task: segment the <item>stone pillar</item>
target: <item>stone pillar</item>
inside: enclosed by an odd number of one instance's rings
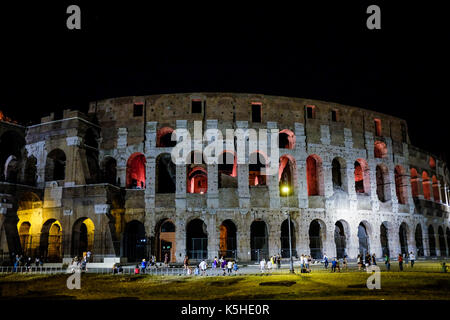
[[[238,184],[239,204],[240,208],[250,208],[250,202],[249,179],[249,168],[248,163],[249,159],[248,152],[247,153],[248,148],[246,146],[245,159],[245,163],[239,163],[239,159],[237,164],[238,176]],[[248,128],[248,121],[236,121],[237,128],[240,129],[244,129],[244,130]]]
[[[268,244],[269,250],[269,257],[274,255],[281,254],[281,226],[280,226],[276,224],[275,225],[271,224],[273,225],[268,225],[268,238],[269,246]]]
[[[357,210],[357,195],[355,189],[355,184],[354,165],[354,161],[348,160],[347,159],[346,163],[347,191],[349,197],[350,211],[354,211]]]
[[[321,138],[321,144],[325,145],[329,145],[331,141],[330,130],[328,125],[322,125],[320,126]]]
[[[399,205],[397,196],[396,191],[395,170],[394,172],[395,169],[392,163],[388,166],[388,172],[390,184],[390,189],[389,191],[391,195],[392,211],[394,213],[398,213],[398,207]]]
[[[376,212],[379,210],[379,202],[376,190],[377,190],[376,173],[376,163],[374,157],[374,138],[372,133],[365,131],[365,146],[367,153],[367,162],[369,167],[370,183],[370,195],[372,207],[372,210]]]
[[[389,223],[388,226],[388,243],[389,247],[390,257],[393,258],[397,257],[399,253],[401,253],[400,243],[399,234],[399,226],[393,223]]]
[[[306,168],[306,160],[307,156],[306,147],[306,138],[305,134],[304,125],[296,122],[294,125],[296,138],[295,149],[294,153],[295,157],[297,172],[297,186],[298,208],[308,208],[308,195],[307,191]]]
[[[207,195],[207,208],[219,208],[219,201],[218,178],[218,163],[215,164],[207,164],[207,179],[208,187],[206,197]],[[217,131],[217,127],[218,121],[217,120],[207,120],[207,129],[216,129]],[[215,136],[214,141],[218,140],[218,136]],[[215,154],[216,160],[219,155]]]
[[[218,232],[218,226],[216,226],[216,216],[214,212],[213,214],[209,214],[207,218],[206,219],[205,223],[207,223],[208,237],[208,244],[207,248],[208,252],[208,260],[213,261],[214,257],[218,255],[219,249],[219,238],[220,232]]]
[[[332,166],[331,162],[327,161],[323,161],[322,164],[323,175],[324,193],[324,197],[327,198],[331,197],[333,195],[333,191],[332,172]]]
[[[423,182],[421,174],[418,172],[417,178],[418,194],[418,199],[424,200],[423,186]]]
[[[359,253],[359,239],[357,234],[358,230],[358,226],[356,225],[350,227],[349,235],[347,237],[347,241],[346,245],[347,253],[349,259],[356,259]]]
[[[410,228],[409,233],[407,233],[408,240],[407,238],[408,244],[408,253],[411,252],[413,252],[417,259],[417,247],[415,239],[415,230],[414,228]]]
[[[429,240],[428,229],[425,225],[425,229],[421,224],[422,234],[422,239],[424,252],[424,256],[426,257],[430,257],[431,253]]]
[[[118,156],[117,163],[117,177],[120,181],[120,187],[126,187],[126,168],[127,160],[126,156],[127,138],[127,128],[118,128],[117,133],[117,152]]]
[[[175,196],[176,208],[182,210],[186,210],[186,185],[187,181],[186,172],[186,164],[176,164],[176,189]],[[177,129],[187,129],[187,120],[176,120]],[[177,259],[179,258],[177,254]],[[183,255],[184,258],[184,252]],[[178,240],[177,243],[178,245]],[[177,250],[178,252],[178,247]]]
[[[156,148],[157,122],[147,122],[145,135],[146,137],[144,147],[144,153],[146,157],[146,164],[145,168],[146,172],[145,200],[146,214],[148,210],[155,208],[156,179],[156,158],[155,160]]]
[[[176,262],[179,263],[183,263],[185,255],[186,255],[186,212],[181,210],[177,209],[176,214],[177,217],[175,222],[176,226],[176,231],[175,235],[176,239]]]
[[[438,227],[439,226],[433,225],[433,229],[435,233],[434,232],[435,246],[436,256],[442,256],[440,255],[444,253],[441,253],[440,246],[438,230],[439,230]]]
[[[297,232],[296,236],[298,255],[305,254],[307,255],[310,254],[309,237],[309,226],[311,222],[308,218],[308,220],[300,214],[299,216],[295,218],[295,221],[299,227],[299,229]]]
[[[336,245],[334,236],[335,226],[334,224],[330,224],[325,228],[327,228],[326,233],[326,238],[324,242],[324,252],[328,257],[330,261],[334,256],[335,258],[337,253],[336,249]]]
[[[237,239],[238,260],[243,261],[250,261],[251,259],[250,235],[250,228],[247,224],[243,224],[243,228],[246,228],[243,230],[237,230],[237,235],[236,233]]]
[[[82,138],[76,136],[66,137],[66,141],[68,148],[68,154],[66,155],[67,159],[65,169],[65,177],[64,186],[71,186],[79,184],[85,184],[85,178],[83,173],[80,174],[79,169],[83,167],[80,165],[82,164],[78,165],[80,160],[78,156],[79,147],[82,142]]]
[[[266,176],[268,187],[269,196],[270,208],[280,208],[280,191],[279,187],[278,170],[276,173]],[[270,155],[272,154],[271,138],[270,131],[272,129],[277,129],[277,122],[267,122],[268,135],[267,136],[268,140],[267,145],[267,154]],[[277,161],[277,165],[279,168],[279,157],[282,155],[279,155]]]

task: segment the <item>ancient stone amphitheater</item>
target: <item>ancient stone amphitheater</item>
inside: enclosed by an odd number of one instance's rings
[[[256,94],[210,93],[186,93],[114,98],[91,103],[87,114],[72,110],[65,110],[42,118],[39,124],[23,126],[4,118],[0,122],[1,166],[0,181],[0,256],[4,259],[13,253],[38,256],[49,262],[66,261],[91,251],[96,262],[134,261],[154,255],[160,262],[167,255],[171,262],[182,262],[186,254],[193,260],[224,255],[244,262],[275,254],[289,257],[289,216],[293,255],[310,254],[318,259],[323,255],[354,258],[360,253],[374,253],[379,257],[413,251],[420,257],[449,256],[450,236],[448,189],[450,178],[448,166],[437,157],[410,145],[406,121],[368,110],[323,101]],[[176,165],[169,156],[176,142],[171,140],[173,130],[183,128],[193,131],[194,121],[201,121],[203,129],[279,129],[279,169],[277,174],[264,176],[262,172],[267,154],[260,152],[248,156],[259,159],[253,164],[236,163],[234,150],[226,150],[217,158],[229,160],[223,163]]]

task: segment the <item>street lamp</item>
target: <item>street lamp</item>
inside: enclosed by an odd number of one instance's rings
[[[290,199],[289,197],[290,189],[288,185],[283,185],[281,188],[281,192],[287,196],[288,200],[288,209],[285,214],[287,214],[288,218],[288,224],[289,242],[290,262],[290,273],[295,273],[294,271],[292,253],[291,233],[291,227],[290,210],[289,212],[290,204]]]

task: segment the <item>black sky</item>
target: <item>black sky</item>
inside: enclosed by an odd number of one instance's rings
[[[176,92],[205,91],[244,92],[309,98],[336,102],[370,109],[400,117],[408,121],[412,144],[438,154],[449,155],[449,127],[446,115],[449,67],[449,30],[444,8],[424,2],[419,6],[406,2],[395,5],[377,1],[366,2],[342,1],[338,4],[316,1],[314,5],[302,6],[255,3],[249,8],[244,8],[241,2],[234,3],[226,2],[215,6],[189,3],[182,6],[173,1],[161,6],[145,6],[123,1],[119,4],[80,1],[62,2],[58,4],[35,3],[29,4],[0,5],[0,39],[1,43],[0,78],[0,110],[23,123],[37,122],[41,116],[58,109],[67,108],[86,110],[89,101],[111,97]],[[69,4],[79,4],[82,12],[82,31],[71,31],[66,28],[66,9]],[[381,7],[382,29],[374,31],[366,29],[366,9],[369,4],[377,4]]]

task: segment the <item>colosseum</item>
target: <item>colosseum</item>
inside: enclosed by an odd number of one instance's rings
[[[186,93],[112,98],[90,103],[88,113],[69,109],[43,117],[38,124],[23,126],[4,117],[0,122],[1,166],[0,181],[0,256],[4,259],[13,253],[42,257],[48,263],[61,263],[91,251],[94,263],[132,262],[154,255],[160,262],[167,253],[172,263],[181,263],[187,254],[192,260],[209,259],[222,255],[246,262],[277,254],[289,258],[289,237],[294,255],[309,254],[318,259],[323,255],[354,258],[360,253],[373,252],[379,257],[387,254],[392,257],[411,251],[424,258],[448,256],[450,247],[449,198],[448,188],[450,177],[448,166],[436,156],[410,145],[406,121],[389,115],[335,103],[307,99],[238,93]],[[249,164],[237,163],[234,149],[218,154],[219,164],[174,164],[170,154],[176,143],[171,138],[174,129],[194,130],[194,121],[200,121],[204,129],[278,129],[278,174],[262,175],[267,155],[256,150],[257,162]],[[202,141],[194,141],[195,148],[191,155],[202,153]]]

